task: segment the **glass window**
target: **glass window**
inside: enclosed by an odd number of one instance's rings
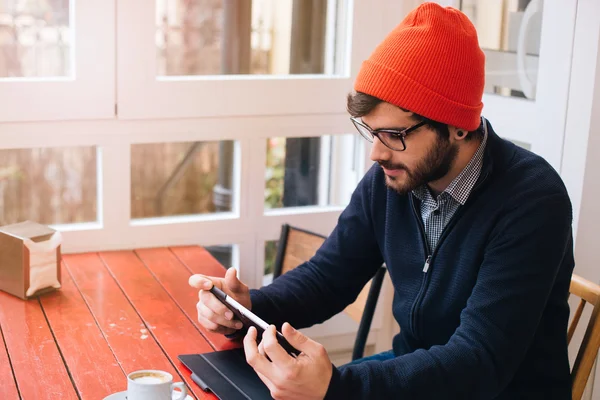
[[[97,149],[93,147],[9,149],[0,150],[0,224],[5,225],[29,220],[44,224],[65,224],[97,221]]]
[[[240,75],[341,74],[346,63],[345,44],[347,37],[344,29],[347,22],[348,0],[230,0],[156,0],[156,36],[158,76],[188,76],[233,74]]]
[[[39,0],[35,1],[15,0],[0,0],[0,78],[27,78],[70,77],[74,74],[73,64],[73,41],[71,25],[70,0]]]
[[[276,259],[277,253],[277,249],[279,244],[279,240],[264,241],[264,269],[262,285],[265,286],[271,283],[273,279],[274,266]]]
[[[271,241],[265,241],[265,258],[264,275],[273,274],[274,270],[274,266],[276,258],[278,244],[279,242],[280,241],[276,240]]]
[[[234,245],[228,244],[226,245],[222,245],[208,246],[204,247],[217,261],[227,269],[235,267],[234,262],[234,254],[236,246]]]
[[[361,174],[362,168],[362,153],[358,135],[342,135],[302,138],[290,138],[276,137],[267,139],[267,152],[265,186],[265,209],[310,206],[343,206],[347,204]]]
[[[482,0],[461,0],[460,8],[473,22],[478,32],[480,45],[486,54],[486,81],[485,92],[506,96],[523,97],[534,99],[537,76],[541,31],[541,13],[543,4],[543,0],[500,0],[496,1]]]
[[[202,214],[232,211],[232,184],[234,157],[234,141],[214,141],[209,142],[160,143],[146,144],[136,144],[131,146],[131,214],[133,219],[168,216]]]

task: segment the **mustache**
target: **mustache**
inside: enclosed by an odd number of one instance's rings
[[[382,167],[388,170],[404,170],[408,172],[408,168],[404,164],[400,163],[396,164],[393,164],[387,161],[382,161],[380,160],[376,162]]]

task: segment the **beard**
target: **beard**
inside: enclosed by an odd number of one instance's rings
[[[402,195],[409,193],[415,189],[428,183],[442,178],[448,173],[454,162],[458,153],[458,148],[456,144],[451,144],[449,139],[445,139],[438,136],[436,141],[423,159],[412,169],[401,163],[394,164],[386,161],[378,161],[379,165],[384,168],[390,170],[402,170],[406,173],[404,177],[394,177],[386,175],[386,185],[397,192]]]

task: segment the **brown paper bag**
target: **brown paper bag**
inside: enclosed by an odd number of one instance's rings
[[[0,290],[24,299],[61,288],[60,264],[61,260],[61,237],[60,233],[44,225],[29,221],[0,227]]]

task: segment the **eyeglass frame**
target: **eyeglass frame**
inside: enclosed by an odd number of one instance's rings
[[[374,130],[364,123],[360,121],[355,117],[350,117],[350,118],[358,132],[361,136],[371,143],[373,143],[373,138],[377,137],[382,144],[391,150],[396,151],[405,151],[407,147],[406,145],[405,138],[408,134],[425,125],[429,122],[425,121],[421,121],[403,130],[391,129],[383,128]],[[394,148],[387,144],[379,137],[379,133],[386,133],[391,134],[399,138],[404,148],[400,149]],[[365,136],[362,132],[359,126],[364,128],[373,136],[369,138]]]

